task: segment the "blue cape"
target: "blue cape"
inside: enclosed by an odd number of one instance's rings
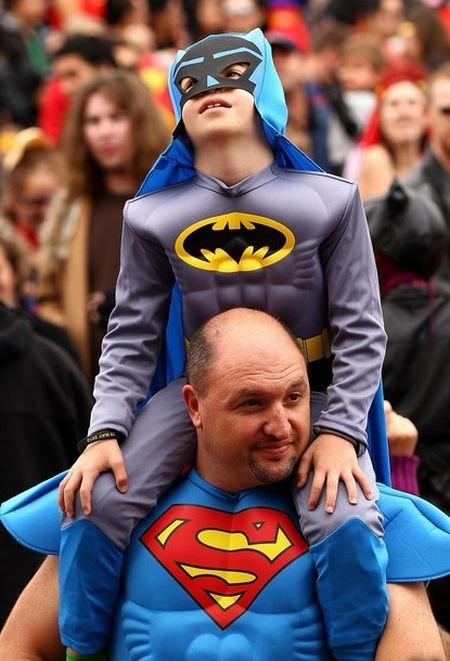
[[[389,555],[387,577],[389,582],[414,582],[437,578],[450,573],[450,518],[430,503],[418,497],[398,491],[384,485],[379,485],[380,497],[378,504],[385,520],[385,539]],[[63,472],[10,499],[0,506],[0,520],[14,538],[22,544],[36,551],[46,554],[58,554],[60,546],[60,514],[57,504],[57,486],[66,473]]]

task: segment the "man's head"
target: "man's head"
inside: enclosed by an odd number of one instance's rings
[[[106,37],[94,35],[75,34],[68,37],[59,49],[53,55],[53,73],[60,81],[65,93],[71,97],[86,83],[97,74],[111,69],[116,66],[113,51],[113,41]]]
[[[430,76],[427,83],[428,103],[429,101],[428,110],[431,129],[431,144],[434,153],[443,166],[450,172],[450,64],[447,63],[433,72]]]
[[[290,475],[309,439],[309,388],[305,361],[295,340],[282,324],[266,313],[248,309],[236,308],[220,314],[208,321],[192,338],[188,358],[188,384],[184,387],[183,396],[198,437],[197,467],[202,476],[217,487],[230,491],[235,491],[285,479]]]
[[[303,67],[304,49],[297,31],[293,29],[284,28],[283,30],[270,30],[266,33],[266,37],[270,44],[272,49],[272,55],[276,69],[281,81],[284,91],[287,96],[301,86],[304,74]]]

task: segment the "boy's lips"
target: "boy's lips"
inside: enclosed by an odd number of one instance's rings
[[[226,101],[222,98],[216,97],[211,97],[204,100],[199,109],[199,114],[203,114],[207,110],[218,107],[231,108],[231,104]]]

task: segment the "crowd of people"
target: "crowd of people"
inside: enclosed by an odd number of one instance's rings
[[[367,215],[375,255],[387,340],[383,379],[393,485],[421,495],[450,515],[450,408],[447,394],[450,371],[450,8],[448,0],[108,0],[93,2],[86,0],[0,0],[0,311],[7,341],[2,364],[3,417],[21,416],[21,424],[8,429],[8,436],[20,438],[15,459],[11,442],[1,473],[0,502],[26,488],[65,468],[75,459],[76,444],[87,431],[92,389],[110,314],[115,305],[115,287],[119,269],[124,204],[133,197],[168,142],[177,123],[166,78],[176,53],[209,34],[247,33],[260,27],[269,42],[288,108],[287,137],[324,171],[357,182]],[[3,594],[0,627],[20,591],[37,567],[32,561],[17,578],[3,564],[0,579]],[[433,582],[428,591],[438,623],[450,630],[449,577]],[[40,403],[23,414],[17,403],[25,398]],[[0,540],[10,554],[15,542]],[[25,438],[30,432],[32,451],[27,452]],[[25,467],[35,461],[36,471]]]

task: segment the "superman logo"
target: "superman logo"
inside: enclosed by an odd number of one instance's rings
[[[152,524],[140,538],[145,547],[213,620],[220,628],[225,629],[245,612],[271,580],[292,562],[308,550],[308,546],[288,515],[281,511],[265,507],[248,509],[237,513],[230,513],[201,506],[187,505],[173,505]]]
[[[210,271],[232,273],[243,271],[252,271],[264,268],[282,260],[291,253],[295,245],[295,237],[291,230],[278,221],[253,214],[233,212],[201,220],[188,227],[180,233],[175,242],[175,252],[182,261],[196,268]]]

